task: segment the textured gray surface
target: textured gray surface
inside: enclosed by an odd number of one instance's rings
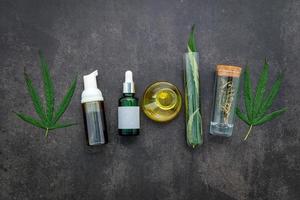
[[[204,0],[198,1],[152,1],[79,1],[51,1],[33,0],[6,1],[0,0],[0,38],[1,94],[0,175],[0,200],[15,199],[79,199],[184,200],[204,199],[211,200],[275,199],[293,200],[300,199],[299,119],[300,115],[299,97],[300,75],[299,65],[300,45],[300,2],[296,0],[292,1],[271,0],[219,1]],[[133,70],[137,87],[137,96],[140,98],[146,86],[155,80],[166,80],[176,84],[182,92],[182,55],[184,51],[189,30],[191,23],[196,23],[198,44],[200,51],[201,76],[204,123],[204,145],[193,151],[185,145],[184,117],[183,112],[173,121],[167,124],[154,123],[142,115],[141,120],[142,127],[141,136],[134,138],[121,138],[117,135],[117,101],[121,94],[123,75],[126,69]],[[265,55],[270,61],[273,81],[275,73],[285,69],[286,78],[276,105],[288,106],[289,110],[283,117],[256,128],[247,142],[241,142],[247,127],[237,119],[233,137],[227,139],[208,136],[208,125],[212,101],[213,73],[216,64],[221,63],[244,65],[249,62],[254,77],[259,74]],[[80,102],[80,95],[83,87],[81,77],[72,102],[63,119],[67,121],[77,121],[79,125],[70,128],[54,131],[45,139],[43,130],[35,128],[17,119],[11,111],[21,111],[33,115],[33,107],[25,89],[23,74],[24,66],[33,78],[41,93],[40,77],[37,54],[39,48],[43,49],[50,64],[58,100],[62,97],[75,74],[82,75],[98,69],[100,73],[98,83],[105,97],[109,132],[109,144],[101,148],[99,153],[91,154],[86,152],[84,130]]]

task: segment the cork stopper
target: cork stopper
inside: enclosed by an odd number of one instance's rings
[[[242,68],[238,66],[226,65],[217,65],[216,71],[218,76],[236,77],[239,77],[241,73]]]

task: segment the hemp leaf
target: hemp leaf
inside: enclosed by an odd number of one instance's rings
[[[243,121],[249,125],[249,129],[244,139],[245,140],[247,139],[253,127],[256,126],[261,125],[269,121],[270,121],[279,116],[287,110],[287,108],[283,108],[273,112],[267,115],[267,111],[268,111],[272,105],[279,92],[283,78],[283,74],[279,73],[275,82],[271,88],[270,93],[266,94],[266,90],[269,73],[269,65],[266,59],[256,88],[255,97],[252,92],[252,85],[250,77],[249,68],[247,65],[244,74],[244,86],[243,91],[244,101],[246,112],[246,114],[242,113],[239,108],[236,109],[236,113],[239,118]]]
[[[32,102],[39,119],[34,119],[36,118],[20,113],[14,113],[22,120],[35,126],[46,130],[45,136],[48,136],[49,130],[53,130],[55,129],[68,127],[77,124],[75,123],[57,123],[69,105],[73,95],[76,87],[77,77],[72,81],[71,85],[68,90],[62,101],[55,110],[55,94],[54,89],[53,82],[50,75],[49,68],[43,53],[39,50],[40,66],[43,82],[44,94],[46,103],[45,108],[39,95],[32,83],[32,81],[28,74],[24,70],[24,75],[27,88],[29,94],[31,98]]]

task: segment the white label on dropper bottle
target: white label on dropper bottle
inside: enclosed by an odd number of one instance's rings
[[[140,129],[140,110],[139,106],[121,106],[123,107],[118,107],[118,129]]]

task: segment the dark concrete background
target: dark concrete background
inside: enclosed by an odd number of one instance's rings
[[[0,175],[0,200],[55,199],[61,200],[75,199],[188,200],[202,199],[211,200],[241,200],[248,199],[293,200],[300,199],[299,119],[300,115],[299,97],[300,75],[299,65],[300,45],[300,2],[289,0],[214,1],[210,0],[192,1],[183,0],[171,1],[150,0],[124,1],[102,1],[94,0],[88,1],[0,0],[0,38],[1,94]],[[137,96],[141,97],[145,87],[153,81],[166,80],[176,84],[182,92],[182,55],[185,50],[187,38],[192,22],[197,26],[197,42],[200,53],[200,67],[204,123],[204,145],[196,150],[189,149],[185,141],[184,116],[182,111],[178,118],[167,124],[158,124],[141,115],[141,135],[134,138],[120,138],[117,134],[117,102],[120,97],[124,72],[128,69],[133,70],[137,87]],[[289,110],[284,116],[255,129],[246,143],[241,141],[247,130],[246,125],[237,119],[233,136],[228,140],[208,135],[208,127],[212,103],[213,73],[216,64],[224,63],[244,66],[248,62],[251,68],[252,76],[255,80],[261,69],[265,55],[269,59],[271,66],[271,78],[273,82],[276,73],[285,69],[286,76],[281,92],[273,108],[287,106]],[[38,48],[43,49],[50,64],[51,73],[55,80],[56,95],[61,99],[75,74],[79,75],[78,86],[70,106],[63,118],[64,121],[79,122],[76,126],[51,132],[48,138],[44,138],[44,131],[29,125],[16,118],[12,111],[19,111],[34,115],[33,107],[25,87],[23,73],[24,66],[33,79],[34,83],[42,93],[37,53]],[[80,103],[80,95],[82,91],[82,76],[95,70],[99,70],[98,84],[105,96],[109,135],[109,144],[101,148],[98,153],[91,154],[86,151],[84,129]]]

